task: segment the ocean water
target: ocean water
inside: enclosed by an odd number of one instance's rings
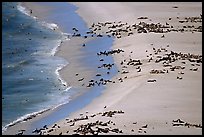
[[[91,36],[91,34],[87,35],[85,32],[90,31],[87,25],[81,17],[76,13],[77,7],[70,3],[66,2],[40,2],[40,5],[52,9],[44,18],[47,22],[54,23],[58,24],[63,32],[73,34],[74,31],[71,29],[74,27],[78,29],[78,31],[82,36],[83,37],[84,35]],[[84,93],[79,96],[69,101],[69,103],[64,104],[55,109],[55,111],[36,121],[32,123],[28,130],[27,129],[27,134],[30,134],[34,129],[43,127],[46,123],[46,125],[51,125],[60,120],[66,117],[71,113],[80,109],[89,104],[94,99],[102,94],[105,90],[106,86],[95,86],[91,88],[86,92],[82,92]],[[86,55],[82,60],[81,58],[81,65],[85,66],[89,69],[93,69],[98,73],[102,74],[104,79],[110,79],[117,74],[117,67],[115,64],[110,71],[110,74],[106,75],[103,75],[108,71],[105,69],[98,69],[98,66],[101,66],[103,63],[99,61],[102,57],[104,59],[106,63],[114,63],[112,56],[106,56],[100,57],[95,53],[106,50],[111,50],[111,46],[113,45],[114,38],[105,36],[103,37],[96,37],[92,40],[87,43],[85,48],[81,48],[82,53]],[[70,92],[72,96],[73,95],[74,95],[76,91],[77,93],[81,92],[72,88]],[[92,79],[98,80],[101,78],[94,75],[93,74]],[[77,45],[79,46],[81,47],[81,45]]]
[[[99,96],[105,91],[106,87],[107,86],[95,86],[91,88],[86,92],[85,92],[76,98],[72,100],[69,101],[69,103],[64,104],[55,109],[55,111],[36,121],[32,123],[25,133],[26,134],[31,134],[33,130],[42,128],[45,125],[52,125],[56,122],[69,116],[71,113],[76,111],[91,103],[92,100]],[[104,64],[99,61],[102,57],[104,59],[106,63],[114,63],[112,56],[106,56],[98,57],[96,53],[100,51],[109,50],[110,50],[111,47],[113,43],[113,38],[103,37],[101,38],[97,38],[86,43],[86,48],[83,48],[83,51],[87,53],[87,56],[83,58],[82,65],[85,65],[87,68],[96,70],[96,73],[98,73],[102,74],[104,79],[110,79],[117,74],[118,68],[117,70],[117,66],[114,65],[110,71],[110,74],[106,75],[107,69],[98,69],[97,67],[103,65],[101,64]],[[101,77],[98,77],[94,75],[92,79],[99,81]]]
[[[61,79],[58,73],[58,69],[59,70],[69,62],[61,58],[54,56],[54,54],[61,41],[66,40],[67,36],[60,32],[55,32],[52,28],[57,26],[54,24],[49,24],[43,23],[29,16],[22,12],[24,9],[20,7],[19,3],[13,2],[3,2],[2,5],[2,127],[12,122],[18,122],[14,120],[19,120],[24,118],[30,114],[54,106],[64,103],[69,101],[69,95],[68,90],[70,87],[66,86],[66,82]]]
[[[69,62],[61,58],[54,56],[55,53],[61,41],[67,40],[67,35],[74,33],[72,29],[75,26],[83,37],[89,29],[86,24],[78,14],[76,14],[77,7],[67,2],[40,2],[41,5],[52,9],[46,17],[44,21],[40,21],[32,17],[28,16],[28,13],[25,8],[20,6],[21,3],[9,2],[7,3],[2,3],[2,81],[2,119],[3,131],[8,126],[23,120],[25,118],[50,108],[55,108],[56,111],[31,124],[31,127],[27,130],[27,134],[31,134],[33,129],[40,128],[45,125],[50,125],[59,120],[68,116],[70,113],[79,109],[90,103],[93,99],[100,95],[105,88],[104,86],[90,88],[90,90],[82,95],[73,100],[69,99],[78,90],[67,86],[66,82],[61,79],[58,72],[63,66],[68,65]],[[109,50],[113,43],[113,38],[105,37],[97,38],[97,37],[86,44],[86,48],[81,49],[87,56],[82,60],[82,64],[91,69],[95,69],[99,74],[106,74],[107,71],[103,69],[97,69],[98,66],[101,66],[100,57],[98,57],[96,53],[100,51]],[[113,66],[110,74],[102,76],[105,79],[111,79],[117,72],[117,67]],[[111,56],[104,56],[105,63],[113,63],[114,61]],[[64,32],[55,31],[52,29],[58,27]],[[99,78],[94,75],[92,79],[99,80]]]

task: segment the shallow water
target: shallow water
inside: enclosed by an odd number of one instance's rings
[[[83,107],[89,103],[95,98],[100,95],[106,86],[94,87],[87,92],[73,100],[70,99],[74,92],[80,92],[76,89],[63,86],[63,80],[62,82],[56,70],[58,70],[69,63],[60,57],[53,56],[53,51],[55,51],[61,40],[65,40],[67,33],[73,33],[72,27],[76,27],[82,36],[88,31],[86,24],[75,12],[77,8],[73,5],[66,2],[66,3],[57,2],[53,3],[50,2],[40,3],[45,6],[51,6],[53,10],[47,15],[45,21],[51,23],[57,24],[63,32],[56,32],[46,27],[45,22],[40,22],[24,14],[18,10],[16,8],[17,3],[3,3],[3,33],[2,31],[3,39],[2,62],[3,77],[2,75],[3,86],[2,90],[3,102],[2,106],[3,118],[2,124],[4,125],[9,123],[20,117],[24,116],[29,113],[31,113],[64,103],[68,103],[58,107],[54,112],[39,120],[33,123],[27,133],[30,134],[33,129],[52,124],[57,121],[68,116],[72,112],[77,110]],[[83,60],[84,65],[91,69],[97,69],[97,73],[105,74],[107,70],[96,68],[101,65],[100,59],[96,53],[100,51],[110,50],[113,42],[113,38],[101,37],[90,41],[85,45],[87,45],[83,52],[85,52],[87,56]],[[117,69],[114,65],[110,74],[103,77],[105,79],[109,79],[117,73]],[[103,57],[106,63],[114,63],[113,59],[110,55],[106,57]],[[6,22],[6,18],[13,18],[13,22]],[[93,75],[93,79],[97,80],[100,78]],[[18,29],[9,29],[12,27],[16,28],[16,26],[20,26]],[[23,27],[20,27],[23,22]],[[46,24],[50,26],[50,24]]]
[[[26,114],[41,110],[50,106],[55,105],[68,100],[69,96],[64,97],[63,91],[65,88],[59,80],[59,76],[55,73],[56,69],[68,63],[67,61],[61,58],[53,56],[52,50],[59,45],[60,41],[65,38],[62,34],[49,29],[45,26],[43,26],[36,20],[24,14],[17,9],[18,3],[9,2],[7,3],[2,3],[2,124],[3,126],[9,123]],[[61,98],[58,103],[53,97],[53,96]]]

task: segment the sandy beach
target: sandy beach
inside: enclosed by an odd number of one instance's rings
[[[65,119],[59,123],[60,126],[65,125],[58,130],[52,134],[69,134],[76,133],[71,130],[78,128],[82,124],[99,121],[105,122],[112,120],[114,124],[109,124],[112,129],[117,128],[123,132],[118,134],[202,134],[202,128],[198,128],[181,126],[173,126],[173,121],[180,119],[188,123],[201,124],[202,120],[202,65],[198,66],[198,72],[193,72],[189,70],[193,67],[190,62],[186,62],[185,66],[185,70],[175,70],[166,74],[150,74],[150,71],[154,69],[160,70],[164,69],[163,64],[157,64],[153,61],[149,64],[147,55],[154,54],[153,49],[165,48],[169,51],[171,51],[201,55],[202,44],[202,33],[195,33],[187,32],[181,33],[169,32],[171,33],[164,34],[165,38],[161,38],[163,34],[147,33],[149,34],[135,34],[129,37],[123,37],[120,39],[116,39],[113,46],[113,49],[123,49],[125,52],[121,54],[114,55],[115,62],[121,71],[122,69],[121,61],[131,59],[140,59],[145,63],[141,66],[142,70],[139,74],[136,69],[130,66],[126,69],[131,73],[123,74],[119,74],[112,79],[115,80],[126,77],[123,82],[109,85],[106,91],[98,98],[94,100],[91,104],[79,111],[74,113],[70,118],[78,118],[81,114],[89,116],[89,120],[75,122],[73,129]],[[170,24],[177,26],[183,26],[177,17],[182,18],[194,16],[199,16],[201,12],[201,7],[199,8],[200,3],[117,3],[73,3],[79,7],[78,14],[91,26],[94,21],[94,23],[101,22],[114,21],[118,22],[121,21],[129,24],[138,23],[146,20],[138,20],[139,17],[145,16],[153,22],[165,24],[167,22]],[[116,114],[112,117],[105,118],[98,113],[113,111],[123,110],[125,114]],[[181,61],[177,61],[173,65],[180,65],[184,66]],[[150,79],[154,79],[157,81],[152,83],[146,82]],[[94,114],[98,114],[95,118],[90,116]],[[117,134],[113,132],[109,131],[108,134]],[[177,76],[182,77],[182,80],[177,79]],[[194,10],[195,15],[191,15],[193,9]],[[179,74],[180,71],[184,71],[184,74]],[[146,129],[141,127],[147,125],[148,125]],[[172,20],[168,21],[171,16]],[[172,8],[175,6],[179,8]],[[81,132],[77,132],[83,134],[82,130]]]
[[[101,80],[100,84],[96,82],[98,85],[88,81],[92,79],[93,75],[97,75],[97,71],[85,67],[81,67],[81,58],[86,56],[81,47],[73,45],[82,45],[93,38],[86,39],[79,37],[75,37],[60,46],[59,51],[56,55],[67,59],[70,63],[67,67],[63,68],[60,72],[64,80],[68,81],[71,86],[85,91],[89,89],[91,85],[96,86],[103,84],[106,88],[101,95],[83,108],[73,113],[68,117],[59,121],[51,126],[45,127],[40,134],[58,135],[87,134],[105,134],[128,135],[147,134],[154,135],[158,134],[179,135],[202,135],[202,14],[202,3],[196,2],[192,3],[172,2],[158,3],[126,2],[111,2],[107,3],[103,2],[89,2],[85,3],[79,2],[71,2],[78,7],[77,13],[83,18],[92,32],[99,37],[100,35],[114,37],[113,45],[109,51],[103,51],[96,53],[100,60],[107,56],[112,56],[114,59],[114,64],[118,69],[118,74],[108,81]],[[83,87],[76,76],[80,71],[80,77],[87,79],[87,83]],[[8,134],[13,133],[8,130]],[[101,61],[104,65],[106,62]],[[106,66],[103,66],[106,70]]]

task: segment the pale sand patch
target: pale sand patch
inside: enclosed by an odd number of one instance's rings
[[[152,48],[166,48],[170,51],[173,51],[185,53],[190,53],[202,55],[202,38],[201,40],[202,33],[176,33],[172,32],[165,34],[165,39],[161,39],[162,34],[149,33],[147,34],[135,34],[129,37],[125,37],[118,40],[116,39],[114,43],[113,49],[121,48],[126,51],[121,54],[113,55],[115,61],[120,71],[120,62],[121,60],[130,58],[143,60],[142,70],[139,74],[134,68],[128,67],[128,70],[132,73],[123,74],[119,74],[112,79],[115,80],[121,77],[128,76],[122,83],[116,82],[115,84],[107,85],[107,88],[101,96],[97,98],[87,106],[79,111],[73,113],[69,118],[71,119],[79,117],[79,114],[89,115],[110,110],[123,110],[125,114],[116,115],[111,118],[105,118],[101,116],[97,116],[88,120],[76,122],[74,127],[72,127],[63,120],[60,122],[61,128],[55,132],[51,132],[50,134],[58,134],[62,132],[66,134],[67,129],[71,135],[73,129],[77,129],[80,124],[99,120],[103,121],[112,120],[116,123],[115,126],[123,130],[123,134],[202,134],[202,128],[172,127],[172,120],[175,120],[179,118],[189,123],[202,124],[202,63],[197,72],[195,72],[188,70],[193,67],[188,62],[185,66],[184,75],[182,81],[176,78],[179,74],[180,70],[166,74],[151,74],[149,73],[151,69],[163,69],[162,65],[152,62],[148,64],[146,54],[153,53]],[[78,12],[86,22],[90,25],[94,22],[121,21],[131,23],[139,22],[137,18],[142,16],[146,16],[156,22],[168,22],[168,17],[175,18],[171,21],[176,25],[180,25],[176,21],[175,17],[180,16],[187,17],[200,15],[202,6],[201,3],[73,3],[79,7]],[[139,133],[139,128],[148,123],[148,128]],[[156,83],[148,83],[147,79],[156,79]],[[174,63],[174,65],[182,65],[180,61]],[[178,6],[178,9],[173,9],[172,6]],[[137,122],[137,124],[133,126],[133,122]],[[110,135],[115,133],[109,132]],[[148,53],[144,52],[148,49]],[[129,53],[133,50],[133,54]],[[107,106],[105,110],[103,106]]]
[[[58,56],[62,57],[67,60],[69,64],[64,68],[61,71],[60,69],[60,74],[63,79],[68,82],[69,85],[78,88],[82,88],[82,86],[80,86],[84,83],[79,84],[79,81],[78,81],[80,78],[91,79],[91,75],[92,77],[96,72],[85,66],[85,64],[83,64],[83,59],[86,55],[86,54],[83,50],[83,49],[82,45],[91,39],[75,38],[74,37],[69,40],[62,43],[58,50],[58,51],[56,54],[56,56]],[[86,82],[85,86],[87,84]]]
[[[29,13],[32,15],[40,19],[42,19],[48,15],[50,10],[52,9],[44,8],[45,7],[36,2],[23,2],[21,3],[24,8],[25,6],[27,10],[31,11],[32,9],[32,13]]]
[[[120,62],[125,59],[140,59],[143,63],[141,72],[137,72],[135,68],[128,66],[127,70],[132,73],[116,75],[112,80],[118,81],[114,84],[109,84],[101,96],[95,99],[88,105],[84,108],[72,114],[69,119],[79,118],[81,114],[90,116],[97,113],[112,110],[120,110],[124,111],[124,114],[116,114],[112,117],[106,117],[99,115],[89,119],[76,122],[74,126],[69,126],[73,123],[67,123],[67,120],[62,120],[57,123],[62,127],[48,134],[58,134],[62,132],[65,134],[73,134],[73,129],[77,129],[79,125],[100,120],[104,122],[110,120],[114,121],[115,125],[110,125],[109,127],[122,129],[123,134],[202,134],[202,128],[186,127],[172,127],[172,120],[180,119],[193,124],[202,124],[202,64],[198,67],[198,71],[188,71],[192,67],[189,62],[185,66],[184,75],[182,81],[176,78],[179,74],[180,70],[163,74],[151,74],[149,73],[151,69],[163,69],[162,65],[152,62],[148,62],[147,54],[154,53],[152,48],[161,48],[161,47],[178,52],[198,54],[202,55],[202,38],[201,40],[202,33],[177,33],[172,32],[165,34],[165,38],[161,39],[162,34],[149,33],[145,34],[135,34],[128,37],[124,37],[120,39],[116,39],[112,48],[115,49],[121,48],[126,52],[112,56],[120,71],[122,69]],[[94,22],[118,21],[127,22],[130,24],[141,22],[137,18],[145,15],[155,23],[161,22],[162,23],[169,22],[169,17],[172,17],[171,24],[180,26],[176,19],[178,17],[184,17],[199,16],[202,12],[202,3],[123,3],[118,2],[116,3],[72,3],[79,7],[78,12],[81,17],[86,21],[89,26]],[[141,126],[148,124],[147,129],[142,129],[142,133],[138,132]],[[120,82],[116,79],[127,76],[127,79],[120,83]],[[152,83],[147,82],[148,79],[156,79],[156,82]],[[179,62],[173,63],[173,65],[183,65]],[[146,22],[152,22],[149,20],[142,20]],[[172,8],[174,6],[179,6],[176,9]],[[114,134],[116,133],[110,132],[107,134]],[[135,124],[132,122],[138,122]]]
[[[55,55],[63,58],[67,60],[69,64],[59,71],[60,75],[68,84],[68,86],[69,86],[80,89],[82,91],[86,91],[86,90],[83,86],[82,88],[82,84],[86,84],[85,85],[88,83],[79,83],[78,81],[80,78],[89,79],[96,73],[92,68],[92,70],[85,65],[87,64],[83,64],[83,59],[86,55],[86,54],[83,50],[83,49],[82,45],[87,42],[94,38],[88,38],[86,39],[78,37],[72,37],[68,39],[70,40],[65,41],[59,46]],[[47,21],[46,18],[47,20],[46,16],[50,16],[50,12],[52,11],[54,7],[52,6],[47,6],[45,7],[42,2],[42,4],[38,2],[23,2],[22,5],[23,6],[27,7],[26,8],[31,10],[32,8],[32,16],[35,16],[42,21]]]
[[[153,22],[156,22],[165,23],[169,17],[175,17],[196,16],[200,15],[202,10],[202,3],[196,2],[165,2],[89,2],[87,3],[79,2],[72,3],[79,7],[78,11],[77,11],[82,18],[87,22],[89,26],[94,22],[99,22],[114,21],[119,22],[117,21],[129,22],[129,24],[136,23],[140,22],[141,21],[136,19],[139,17],[144,16],[148,17],[148,18],[147,22],[150,18]],[[174,6],[178,6],[178,8],[177,9],[171,8]]]
[[[83,58],[88,54],[84,52],[83,49],[82,45],[87,42],[94,38],[88,38],[86,39],[78,37],[73,37],[69,40],[65,41],[62,42],[60,48],[59,46],[55,55],[63,58],[67,60],[69,64],[59,71],[61,77],[67,82],[68,86],[70,86],[73,88],[77,88],[77,92],[76,93],[72,95],[70,99],[73,99],[89,90],[84,86],[81,85],[83,84],[88,84],[84,82],[80,83],[78,80],[82,78],[86,80],[88,79],[88,80],[92,78],[96,73],[93,69],[88,68],[88,67],[85,63],[84,65]],[[27,10],[32,10],[32,11],[31,15],[36,17],[41,21],[45,21],[47,16],[52,9],[47,6],[40,5],[40,3],[34,2],[21,2],[22,6],[26,7]],[[15,135],[19,130],[24,129],[28,129],[31,125],[33,122],[38,121],[44,117],[45,117],[51,113],[56,110],[51,110],[35,117],[25,122],[19,123],[11,127],[9,127],[7,131],[1,134],[10,135]],[[77,76],[75,75],[78,74]]]

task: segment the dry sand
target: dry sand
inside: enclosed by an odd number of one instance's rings
[[[58,123],[62,127],[54,132],[50,132],[50,134],[74,134],[73,130],[78,128],[82,124],[86,124],[89,122],[95,122],[98,120],[105,122],[112,120],[115,124],[109,125],[109,127],[118,128],[124,132],[119,134],[202,134],[202,128],[189,127],[183,126],[173,126],[172,120],[182,119],[185,122],[193,124],[202,124],[202,64],[198,67],[198,71],[192,71],[188,70],[193,66],[188,62],[184,65],[179,61],[171,64],[185,66],[184,70],[169,71],[169,73],[161,74],[150,74],[151,69],[163,69],[162,64],[156,63],[154,61],[149,63],[146,56],[151,53],[154,54],[152,48],[165,48],[169,51],[202,55],[202,32],[194,32],[196,33],[187,32],[183,33],[179,32],[172,32],[164,34],[166,38],[160,38],[164,33],[154,33],[140,34],[136,33],[128,37],[123,37],[120,39],[116,39],[112,49],[122,49],[126,52],[113,56],[120,71],[122,69],[120,62],[125,59],[141,59],[143,63],[141,72],[137,72],[135,68],[128,66],[127,70],[131,73],[117,75],[112,80],[127,76],[127,78],[122,82],[117,82],[114,84],[109,84],[103,94],[87,106],[81,110],[72,114],[69,119],[79,118],[81,114],[89,116],[88,120],[77,121],[74,126],[69,126],[73,123],[67,123],[67,120],[63,120]],[[81,17],[86,21],[90,27],[93,23],[110,21],[111,22],[118,21],[126,22],[129,24],[139,23],[138,17],[145,16],[149,18],[146,22],[162,23],[163,24],[167,22],[175,26],[184,25],[179,23],[177,17],[182,18],[187,17],[200,16],[202,7],[201,3],[118,3],[72,3],[79,7],[78,12]],[[99,112],[111,111],[120,110],[124,111],[124,114],[116,114],[111,117],[107,117],[101,116]],[[152,83],[146,81],[150,79],[156,79],[156,82]],[[183,79],[177,79],[177,76],[182,76]],[[182,75],[177,73],[181,71],[185,73]],[[113,131],[106,134],[116,134]],[[89,117],[95,113],[96,117]],[[147,124],[147,128],[140,128]],[[190,25],[196,25],[199,23],[193,23]],[[178,8],[173,8],[173,6],[178,6]],[[171,21],[167,20],[171,17]],[[136,125],[132,123],[137,122]]]
[[[189,53],[198,55],[202,55],[202,32],[183,32],[168,32],[170,33],[135,33],[130,36],[124,36],[119,39],[115,39],[112,49],[123,49],[125,52],[119,54],[113,55],[116,64],[120,71],[112,80],[117,82],[106,84],[107,88],[100,97],[96,98],[88,105],[82,109],[74,113],[66,120],[62,120],[57,123],[61,128],[55,128],[48,134],[74,134],[76,129],[80,126],[91,122],[96,122],[98,120],[103,122],[113,121],[106,126],[99,126],[97,127],[116,129],[122,130],[122,133],[117,133],[109,131],[108,133],[98,133],[100,134],[202,134],[202,128],[197,128],[192,124],[202,125],[202,63],[197,63],[199,66],[185,59],[186,64],[181,63],[182,60],[175,61],[172,66],[185,66],[185,69],[178,69],[170,72],[169,67],[164,68],[162,63],[154,63],[157,58],[153,49],[165,48],[168,52],[173,51],[179,53]],[[152,22],[165,24],[167,22],[175,27],[184,25],[177,21],[186,17],[200,16],[202,12],[202,3],[127,3],[91,3],[82,3],[74,2],[72,3],[80,8],[76,12],[86,21],[89,27],[93,23],[110,21],[111,22],[117,22],[122,21],[131,25],[143,21],[148,23]],[[124,69],[120,63],[125,60],[134,59],[141,60],[142,64],[140,73],[134,66],[127,65]],[[190,123],[189,127],[187,126],[173,126],[172,120],[182,119],[185,123]],[[159,69],[157,70],[169,69],[168,73],[160,74],[150,74],[151,69]],[[115,113],[111,118],[103,113],[110,111],[121,111],[125,113]],[[71,122],[68,120],[86,116],[87,115],[88,119]],[[64,52],[63,57],[70,59],[65,53],[69,49],[62,46],[60,52]],[[69,67],[73,69],[73,74],[79,70],[74,70],[77,66],[77,63]],[[203,26],[198,22],[196,23],[192,22],[187,25]],[[144,16],[149,18],[146,20],[140,20],[136,18]],[[153,61],[148,62],[150,57],[146,56],[152,53]],[[71,72],[64,71],[63,73],[70,77]],[[198,71],[191,71],[190,68],[198,68]],[[130,72],[125,74],[121,74],[123,70]],[[157,54],[163,56],[165,52],[161,52]],[[118,80],[119,78],[123,78],[123,83]],[[151,79],[157,82],[146,82]],[[76,86],[78,85],[74,82],[70,83]],[[185,74],[178,74],[182,71]],[[71,55],[72,56],[77,59],[77,56]],[[177,77],[182,77],[182,79],[177,79]],[[92,129],[98,129],[93,126]],[[168,20],[171,16],[172,20]],[[166,36],[161,38],[163,34]],[[48,131],[53,127],[49,127]],[[63,77],[66,81],[66,76]],[[176,6],[179,8],[172,8]],[[141,127],[146,125],[148,127]]]

